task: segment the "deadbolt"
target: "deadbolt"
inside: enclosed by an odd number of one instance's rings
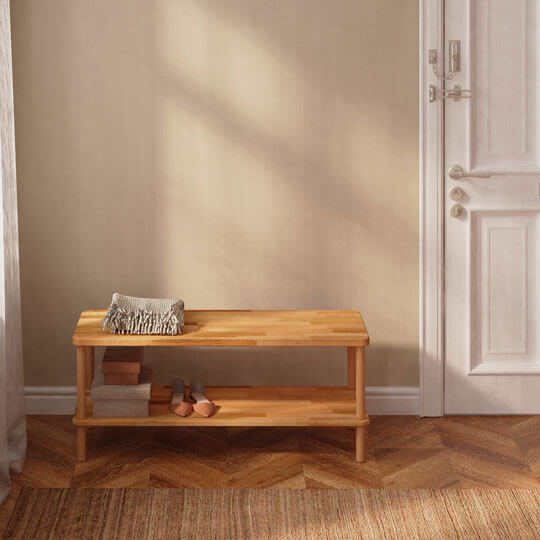
[[[450,216],[455,217],[459,217],[463,212],[463,206],[460,204],[455,204],[451,206],[449,210]]]
[[[461,48],[461,40],[449,40],[449,68],[451,73],[456,73],[460,72]]]
[[[462,199],[464,195],[464,193],[462,189],[458,187],[453,187],[450,191],[450,198],[455,201],[458,201]]]

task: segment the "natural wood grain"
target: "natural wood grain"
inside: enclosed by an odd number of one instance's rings
[[[354,389],[356,384],[356,347],[348,347],[347,350],[348,359],[347,364],[348,367],[347,372],[347,382],[348,388]]]
[[[89,389],[91,388],[94,379],[95,371],[95,347],[89,346],[85,348],[86,356],[86,388]]]
[[[520,422],[514,422],[508,429],[510,434],[518,446],[521,452],[526,458],[528,465],[535,474],[536,478],[540,479],[540,416],[537,415]]]
[[[76,350],[76,359],[77,381],[77,405],[75,415],[78,419],[83,419],[86,415],[86,402],[85,395],[87,386],[86,385],[86,352],[85,347],[78,346]]]
[[[356,417],[358,418],[364,418],[366,415],[365,392],[365,350],[362,346],[361,348],[355,348],[355,373]],[[365,448],[366,444],[366,426],[356,426],[356,459],[359,463],[364,461],[366,452]]]
[[[379,488],[411,489],[418,488],[518,488],[540,487],[540,416],[419,418],[415,416],[377,416],[370,418],[365,463],[357,463],[354,458],[355,436],[354,428],[275,427],[271,429],[254,427],[127,428],[88,428],[88,461],[78,463],[75,456],[76,434],[69,416],[28,416],[28,451],[23,473],[12,476],[13,489],[8,499],[0,508],[0,537],[20,489],[25,486],[36,487],[111,488],[122,487],[282,488],[291,487],[296,489]],[[166,398],[166,391],[162,390],[161,400]]]
[[[77,346],[76,351],[77,389],[77,404],[74,418],[82,420],[87,416],[87,401],[86,394],[88,386],[88,377],[94,377],[88,373],[90,365],[93,365],[93,347],[87,347]],[[77,461],[83,461],[86,459],[86,428],[82,426],[77,426]],[[92,352],[88,352],[90,348]]]
[[[77,346],[77,410],[72,422],[77,426],[320,426],[347,426],[362,427],[355,438],[362,448],[357,448],[357,460],[363,460],[365,455],[365,427],[369,422],[365,409],[364,369],[365,357],[364,348],[370,341],[360,313],[353,311],[252,311],[186,311],[184,332],[180,336],[128,335],[112,334],[100,328],[104,310],[82,312],[73,335],[73,344]],[[350,388],[273,388],[269,389],[252,388],[239,394],[237,389],[211,389],[209,395],[220,407],[219,412],[208,420],[195,414],[185,419],[171,413],[167,401],[153,401],[149,408],[150,412],[148,418],[92,418],[91,413],[92,405],[85,390],[93,376],[93,348],[100,345],[109,347],[176,346],[316,346],[348,347],[348,367],[349,387],[355,374],[356,395]],[[86,456],[86,438],[79,430],[78,443],[78,457]]]
[[[209,418],[204,418],[194,414],[184,418],[170,412],[168,404],[170,400],[170,387],[153,386],[149,418],[92,418],[91,413],[91,400],[87,397],[88,401],[87,406],[88,416],[84,418],[73,417],[73,423],[78,426],[199,426],[352,426],[367,425],[369,421],[367,415],[360,418],[355,413],[355,391],[341,387],[207,387],[207,396],[220,407],[216,415]]]
[[[366,433],[366,428],[363,426],[359,427],[356,427],[355,449],[356,461],[359,462],[364,462],[365,460]]]
[[[105,313],[103,310],[83,311],[73,334],[73,345],[78,346],[222,346],[242,347],[265,346],[334,347],[365,346],[369,345],[369,337],[360,313],[356,311],[277,310],[271,311],[210,311],[186,310],[185,315],[185,326],[182,334],[178,336],[148,335],[120,335],[101,330],[101,321]]]
[[[356,348],[355,356],[356,360],[355,374],[356,376],[356,386],[355,390],[356,396],[356,415],[358,418],[362,418],[366,415],[365,396],[365,348]]]
[[[77,460],[81,462],[86,460],[86,452],[87,432],[87,428],[84,426],[77,426]]]
[[[375,449],[371,444],[366,447],[366,461],[361,463],[356,461],[354,455],[356,443],[355,430],[338,428],[301,428],[296,434],[302,458],[306,488],[326,489],[339,488],[383,488],[383,478],[380,476],[374,456]]]

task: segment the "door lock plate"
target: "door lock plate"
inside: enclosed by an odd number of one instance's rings
[[[452,99],[455,101],[459,101],[462,99],[470,99],[472,96],[472,90],[468,89],[464,89],[459,85],[455,84],[453,88],[440,90],[434,85],[429,85],[429,101],[434,102],[438,99],[442,100],[447,99]]]

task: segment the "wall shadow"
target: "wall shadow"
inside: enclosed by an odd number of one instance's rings
[[[142,296],[179,296],[189,308],[356,308],[363,313],[373,341],[368,353],[368,385],[417,385],[418,302],[417,61],[417,2],[388,0],[368,3],[350,0],[271,2],[169,0],[101,2],[61,1],[45,5],[35,0],[23,0],[12,5],[14,48],[16,125],[19,181],[23,315],[27,384],[74,384],[74,361],[70,338],[78,312],[84,308],[106,307],[114,290]],[[346,375],[343,350],[285,351],[151,351],[147,355],[160,379],[196,375],[213,383],[252,384],[340,384]]]

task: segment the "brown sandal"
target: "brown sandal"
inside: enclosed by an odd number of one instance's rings
[[[189,415],[193,410],[193,406],[192,402],[188,400],[186,389],[183,379],[175,379],[171,386],[171,401],[169,407],[172,412],[180,416],[185,417]]]
[[[190,398],[193,403],[193,410],[202,417],[209,417],[216,413],[217,409],[216,405],[207,398],[205,394],[205,387],[203,382],[196,379],[191,381],[190,388]]]

